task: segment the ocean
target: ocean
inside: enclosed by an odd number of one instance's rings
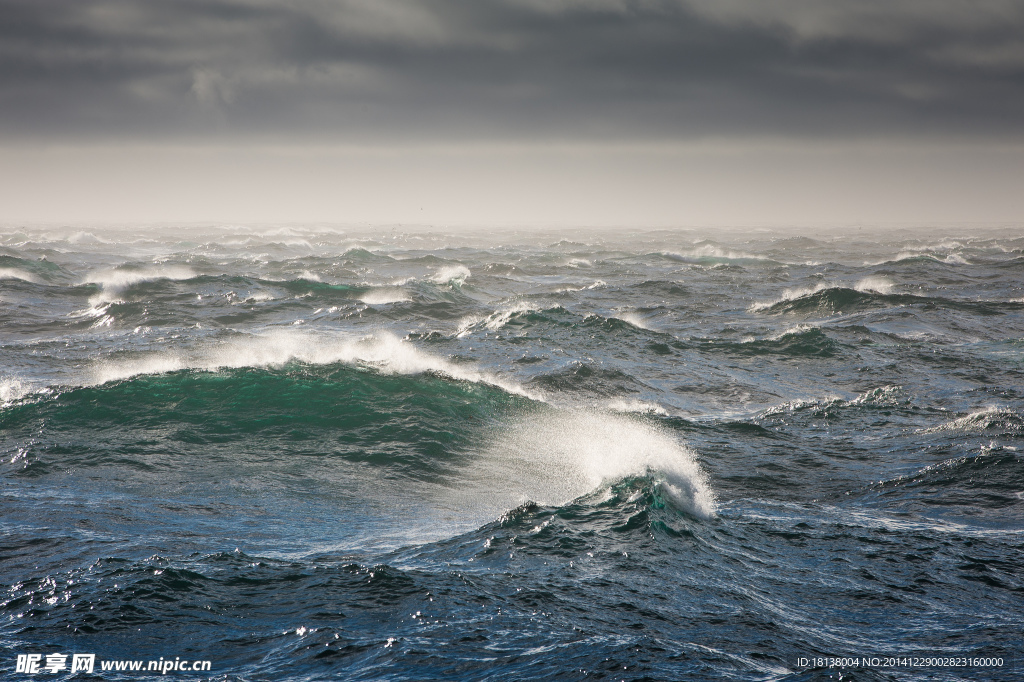
[[[1024,233],[1014,226],[809,229],[444,230],[439,228],[155,225],[135,228],[8,227],[0,235],[0,676],[5,679],[424,680],[1014,680],[1024,672]]]

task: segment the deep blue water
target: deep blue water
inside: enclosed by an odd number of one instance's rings
[[[448,233],[437,231],[157,226],[139,230],[7,229],[0,237],[0,677],[13,679],[420,680],[816,680],[1019,679],[1024,671],[1024,329],[1024,235],[1017,229],[862,229],[836,233],[708,230]],[[15,673],[18,654],[95,653],[98,660],[177,658],[211,660],[210,673],[173,672]],[[1002,665],[815,667],[801,657],[1002,658]]]

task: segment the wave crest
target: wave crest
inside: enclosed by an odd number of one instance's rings
[[[489,447],[471,475],[477,482],[490,481],[493,489],[518,498],[509,501],[508,506],[528,500],[547,505],[560,506],[597,489],[629,477],[650,476],[678,507],[700,518],[713,518],[716,513],[715,494],[693,453],[668,432],[649,422],[621,415],[571,410],[537,414],[522,418],[496,432]]]
[[[388,304],[412,301],[412,297],[405,291],[399,287],[383,287],[373,289],[360,296],[361,301],[369,305],[384,305]]]
[[[989,406],[982,410],[970,413],[962,417],[948,421],[940,425],[923,431],[927,433],[946,431],[971,432],[989,431],[995,429],[1011,434],[1016,434],[1024,432],[1024,418],[1009,409],[995,406]]]
[[[189,369],[212,371],[229,368],[280,366],[294,361],[317,365],[340,363],[370,366],[385,374],[417,374],[433,372],[458,380],[494,385],[508,392],[537,400],[543,397],[497,375],[479,370],[472,366],[457,364],[422,351],[412,344],[386,333],[360,338],[344,338],[296,330],[282,330],[274,333],[232,338],[223,342],[206,344],[192,351],[162,352],[143,355],[129,360],[103,361],[94,367],[89,384],[100,384],[144,374],[154,374]]]
[[[6,268],[0,267],[0,280],[9,279],[19,280],[31,283],[38,284],[41,280],[31,273],[21,269],[15,268]]]
[[[113,302],[119,300],[126,290],[141,283],[160,280],[183,280],[190,279],[196,276],[193,270],[185,266],[170,266],[149,267],[138,269],[114,269],[98,271],[91,273],[83,280],[83,284],[97,284],[100,288],[100,292],[90,298],[90,304],[94,308],[103,303]]]
[[[465,265],[458,265],[441,267],[431,278],[431,281],[438,284],[448,284],[456,286],[462,286],[471,275],[471,271]]]

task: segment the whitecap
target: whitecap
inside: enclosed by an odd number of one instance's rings
[[[895,285],[887,278],[880,276],[870,276],[862,279],[857,282],[854,288],[858,291],[865,293],[872,292],[887,295],[893,292]]]
[[[411,296],[405,291],[397,287],[386,287],[370,290],[359,298],[363,302],[370,305],[382,305],[403,302],[408,302],[412,300]]]
[[[11,377],[0,378],[0,405],[4,405],[21,398],[28,393],[28,388],[20,379]]]
[[[192,278],[196,275],[189,267],[177,265],[161,265],[161,266],[136,269],[111,269],[92,272],[83,279],[83,283],[92,283],[100,286],[101,291],[90,299],[90,305],[96,307],[101,303],[117,301],[127,289],[139,283],[164,279],[171,280],[183,280]]]
[[[606,282],[602,280],[597,280],[587,285],[574,286],[563,287],[555,290],[555,293],[569,293],[595,289],[607,286]]]
[[[446,266],[441,268],[431,277],[431,281],[440,284],[453,284],[461,286],[471,275],[471,271],[465,266],[460,264],[453,266]]]
[[[981,410],[976,411],[959,418],[948,421],[938,426],[920,431],[922,433],[931,433],[943,431],[982,431],[1000,423],[1010,421],[1019,422],[1023,421],[1017,415],[1007,408],[994,405],[990,405]]]
[[[682,508],[701,518],[710,518],[716,515],[716,501],[714,491],[692,452],[669,432],[655,425],[629,416],[574,410],[559,410],[521,418],[496,431],[489,446],[468,474],[470,487],[488,489],[495,505],[504,502],[508,507],[525,500],[547,505],[562,505],[611,483],[633,476],[648,476],[655,479],[661,491]]]
[[[664,255],[675,260],[687,261],[697,259],[751,260],[756,260],[761,261],[768,260],[766,257],[744,252],[725,249],[716,245],[710,244],[705,244],[683,252],[667,251],[663,252]]]
[[[29,272],[15,268],[0,268],[0,279],[14,279],[32,283],[40,283],[39,278]]]
[[[457,331],[457,336],[461,338],[471,333],[473,329],[481,325],[490,330],[495,331],[502,329],[517,314],[539,311],[544,309],[543,305],[522,301],[518,301],[495,311],[486,317],[476,316],[467,316],[460,321]]]
[[[749,312],[756,312],[767,309],[782,302],[792,301],[821,291],[835,286],[821,281],[812,287],[798,287],[785,289],[780,297],[771,301],[754,303],[748,309]]]
[[[770,341],[778,341],[788,336],[797,335],[819,328],[815,325],[801,323],[777,333],[766,336],[763,340]],[[755,337],[743,339],[742,343],[750,343],[760,340]]]
[[[67,238],[67,242],[74,244],[104,244],[111,243],[106,240],[100,238],[91,232],[83,231],[77,231]]]
[[[639,314],[631,311],[619,312],[614,315],[614,318],[626,322],[635,327],[646,330],[650,330],[650,328]]]
[[[207,343],[190,350],[149,353],[132,358],[97,362],[92,369],[89,384],[98,384],[130,378],[138,375],[163,373],[187,369],[214,371],[221,369],[248,367],[278,367],[294,361],[317,365],[340,363],[369,366],[384,374],[418,374],[433,372],[458,380],[493,385],[508,392],[540,401],[544,399],[542,395],[495,374],[479,370],[475,366],[455,363],[420,350],[412,344],[386,333],[359,338],[322,334],[293,327],[264,334],[239,337],[217,343]]]

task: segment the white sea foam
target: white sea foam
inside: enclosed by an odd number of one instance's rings
[[[489,318],[476,315],[471,315],[465,317],[460,320],[456,331],[456,335],[458,338],[462,338],[470,334],[473,330],[476,327]]]
[[[763,256],[727,249],[711,244],[704,244],[695,248],[681,252],[669,251],[664,252],[664,255],[674,259],[686,261],[695,259],[704,258],[735,260],[768,260]]]
[[[939,260],[931,254],[916,250],[901,250],[894,258],[881,261],[877,263],[873,263],[874,265],[883,264],[889,262],[898,262],[915,258],[922,257],[922,256],[933,260]]]
[[[908,404],[910,400],[903,395],[903,387],[896,385],[887,385],[866,392],[860,395],[848,404],[857,405],[894,406],[900,404]]]
[[[101,289],[99,293],[90,298],[90,305],[95,308],[100,304],[119,300],[127,288],[143,282],[165,279],[174,280],[182,280],[194,277],[196,273],[186,266],[162,265],[161,266],[136,269],[111,269],[93,272],[84,278],[83,283],[91,283],[98,284]]]
[[[833,287],[835,285],[827,283],[820,282],[812,287],[802,287],[788,288],[784,290],[780,298],[765,302],[754,303],[748,309],[751,313],[767,309],[781,302],[790,301]]]
[[[27,386],[19,379],[11,377],[0,378],[0,406],[22,398],[28,391]]]
[[[612,410],[617,412],[647,414],[656,414],[662,416],[668,416],[669,414],[662,406],[654,402],[644,401],[636,399],[628,399],[618,398],[608,402],[607,407]]]
[[[523,301],[518,301],[495,311],[486,317],[476,316],[467,316],[461,320],[457,332],[458,337],[463,337],[467,335],[475,328],[481,325],[490,330],[496,331],[502,328],[517,314],[542,310],[544,306],[540,304]]]
[[[884,277],[880,276],[870,276],[862,279],[857,282],[854,288],[858,291],[863,292],[873,292],[881,294],[892,294],[895,285],[891,281]]]
[[[785,402],[775,405],[759,412],[756,416],[762,418],[781,415],[794,412],[806,410],[821,410],[844,405],[849,403],[839,396],[834,395],[830,395],[822,398],[805,400],[803,399],[798,399]]]
[[[922,430],[922,433],[930,433],[942,431],[977,431],[984,430],[1000,422],[1013,421],[1022,421],[1015,413],[1004,407],[992,405],[929,429]]]
[[[492,373],[481,371],[470,365],[458,364],[422,351],[390,334],[356,338],[321,334],[294,328],[259,335],[236,337],[226,341],[201,345],[193,350],[159,352],[142,355],[130,360],[103,361],[95,365],[87,383],[98,384],[130,378],[138,375],[163,373],[185,369],[212,370],[246,367],[275,367],[294,361],[318,365],[340,363],[371,366],[386,374],[416,374],[434,372],[459,380],[494,385],[506,391],[537,400],[543,400],[543,396]]]
[[[523,301],[520,301],[508,307],[493,313],[486,320],[485,325],[488,329],[497,330],[505,326],[512,317],[518,314],[532,312],[542,310],[542,306]]]
[[[0,279],[15,279],[33,283],[39,283],[40,281],[38,277],[27,271],[16,268],[0,268]]]
[[[812,330],[818,328],[816,325],[801,323],[770,335],[763,338],[767,341],[778,341],[788,336],[801,334]],[[741,342],[746,343],[750,343],[760,340],[756,337],[751,338],[746,338]]]
[[[631,476],[651,476],[657,480],[662,491],[673,498],[681,507],[702,518],[714,517],[716,510],[715,494],[693,454],[670,433],[656,426],[625,415],[560,410],[523,418],[497,431],[490,445],[469,473],[469,485],[484,487],[492,491],[493,504],[504,503],[510,507],[528,500],[547,505],[562,505],[609,483]]]
[[[462,285],[471,275],[471,270],[462,264],[453,266],[445,266],[441,268],[431,277],[431,281],[441,284],[451,284]]]
[[[573,286],[563,287],[556,290],[557,293],[563,293],[576,292],[595,289],[606,286],[606,282],[602,280],[597,280],[588,285]]]
[[[619,312],[614,315],[615,318],[621,320],[641,329],[649,330],[650,328],[639,314],[631,311]]]
[[[827,289],[843,286],[843,284],[834,282],[818,282],[814,286],[786,288],[780,297],[773,300],[755,303],[747,309],[751,312],[756,312],[770,308],[779,303],[796,300],[805,296],[811,295]],[[885,277],[879,276],[868,276],[858,281],[852,288],[863,293],[871,292],[883,294],[889,294],[893,292],[895,285]]]
[[[66,239],[69,243],[81,245],[84,244],[105,244],[109,242],[96,236],[93,232],[77,231]]]
[[[408,293],[400,288],[396,287],[386,287],[371,290],[360,297],[361,302],[371,305],[381,305],[394,303],[411,301],[412,299]]]
[[[938,262],[950,264],[968,264],[968,262],[959,251],[949,251],[954,248],[958,249],[963,246],[958,242],[944,242],[934,246],[915,248],[906,248],[898,252],[895,257],[873,262],[865,262],[865,265],[879,265],[887,263],[897,263],[901,261],[917,258],[924,258]],[[948,251],[945,255],[938,254],[934,251]]]
[[[259,291],[249,295],[245,298],[245,302],[263,302],[270,301],[275,299],[274,295],[268,292],[263,291]]]

